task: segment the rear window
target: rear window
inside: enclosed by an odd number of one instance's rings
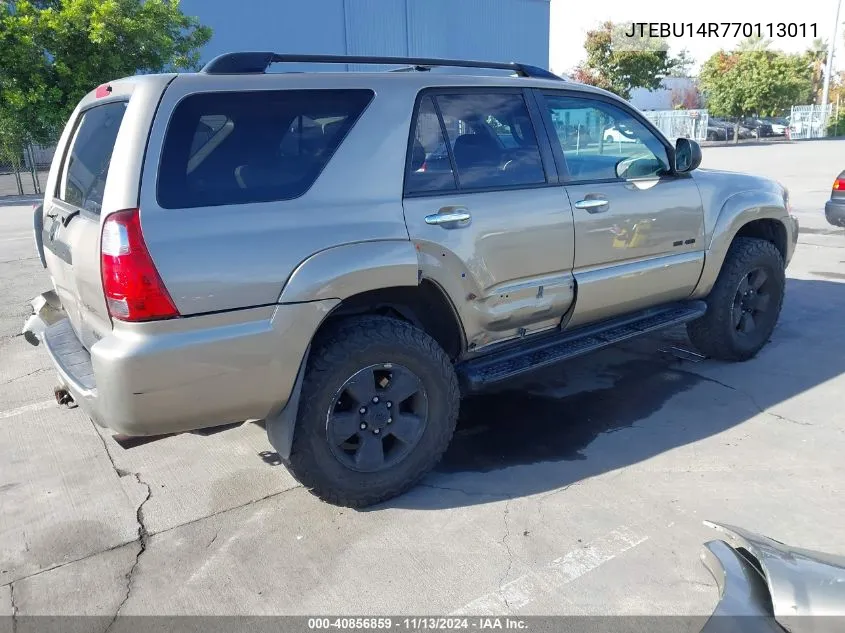
[[[96,213],[100,213],[103,200],[103,194],[117,135],[127,106],[127,102],[112,102],[93,107],[83,112],[78,120],[69,144],[63,168],[59,180],[56,196],[65,202]]]
[[[176,108],[166,132],[159,171],[157,191],[158,204],[164,208],[188,208],[286,200],[301,196],[310,188],[373,97],[371,90],[286,90],[265,91],[201,93],[184,98]]]

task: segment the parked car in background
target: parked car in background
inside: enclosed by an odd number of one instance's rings
[[[723,119],[712,117],[710,117],[708,121],[708,138],[712,129],[714,138],[710,140],[732,140],[734,135],[735,128],[734,124]]]
[[[789,127],[789,122],[788,118],[770,118],[768,119],[764,119],[769,126],[770,124],[773,136],[782,136],[786,135],[786,132]]]
[[[636,136],[628,132],[623,131],[615,127],[612,127],[605,130],[603,134],[605,142],[620,142],[624,143],[629,142],[636,142]]]
[[[733,140],[735,132],[738,128],[739,139],[745,139],[756,138],[761,136],[770,135],[770,126],[762,124],[753,120],[746,119],[739,122],[729,121],[711,116],[708,121],[708,140]]]
[[[832,187],[831,196],[825,207],[825,213],[827,221],[832,225],[839,227],[845,227],[845,170],[843,170],[834,181]]]
[[[711,127],[714,129],[714,136],[718,135],[717,129],[720,128],[724,129],[724,137],[711,139],[714,140],[733,140],[737,129],[737,123],[717,118],[711,117],[708,122],[708,133]],[[749,127],[741,123],[738,127],[738,134],[740,139],[746,139],[754,137],[754,131]]]
[[[562,135],[560,129],[558,135],[567,150],[568,149],[587,146],[595,142],[588,126],[584,124],[577,124],[573,125],[567,125],[563,126]]]
[[[755,131],[751,128],[743,124],[738,125],[739,135],[739,139],[748,139],[757,137]]]
[[[727,125],[722,124],[715,122],[711,118],[708,122],[706,136],[707,140],[712,141],[728,141],[732,135],[732,131],[729,133]]]
[[[748,129],[753,137],[760,138],[770,137],[773,136],[773,130],[771,124],[761,119],[753,118],[747,118],[742,121],[742,126]]]
[[[745,139],[752,138],[753,134],[751,129],[741,123],[737,122],[731,122],[731,128],[736,130],[740,139]],[[731,132],[731,139],[733,139],[734,132]]]

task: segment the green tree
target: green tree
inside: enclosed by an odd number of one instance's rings
[[[0,3],[0,126],[7,144],[21,143],[21,139],[45,143],[52,142],[80,98],[97,85],[122,77],[138,74],[197,68],[200,48],[210,40],[211,30],[180,11],[179,0],[18,0]]]
[[[21,129],[18,122],[9,117],[5,117],[0,114],[0,163],[4,163],[10,165],[15,176],[19,193],[23,193],[22,181],[20,176],[22,157],[22,149],[26,140],[26,136],[25,131]]]
[[[736,51],[748,52],[768,50],[771,44],[771,40],[760,36],[751,36],[739,42],[736,47]]]
[[[598,28],[588,32],[585,40],[586,60],[574,70],[573,76],[575,80],[609,90],[626,99],[630,97],[631,90],[638,87],[654,90],[660,86],[661,82],[677,65],[679,61],[669,55],[664,39],[656,38],[629,37],[624,34],[630,25],[616,25],[611,22],[605,22]]]
[[[729,53],[721,50],[703,64],[699,78],[700,88],[704,94],[708,108],[715,116],[740,118],[753,115],[760,116],[769,116],[788,108],[793,104],[805,102],[809,95],[812,83],[810,68],[803,57],[770,50],[757,50],[748,52],[733,51]]]
[[[807,61],[811,68],[812,84],[811,92],[813,102],[818,103],[821,98],[822,88],[828,48],[827,42],[820,38],[816,38],[804,54]]]
[[[687,49],[682,49],[674,60],[674,64],[672,68],[669,72],[669,76],[674,77],[690,77],[695,60],[692,58]]]
[[[827,131],[828,136],[840,136],[845,134],[845,111],[840,111],[836,116],[829,119]]]

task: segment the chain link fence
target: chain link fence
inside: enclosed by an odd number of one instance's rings
[[[655,110],[645,111],[641,113],[650,121],[669,139],[674,142],[678,138],[687,138],[698,141],[707,140],[707,134],[709,115],[706,109],[691,109],[689,110]]]
[[[838,104],[818,105],[792,105],[789,122],[790,139],[814,139],[823,138],[845,132],[845,130],[840,131],[832,128],[831,123],[838,122]]]
[[[43,189],[55,148],[28,144],[19,152],[11,152],[0,149],[0,198],[10,196],[39,195],[43,193]]]

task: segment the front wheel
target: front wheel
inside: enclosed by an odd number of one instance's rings
[[[743,361],[754,357],[768,341],[777,323],[782,306],[785,290],[785,274],[783,258],[775,245],[762,239],[739,237],[734,240],[729,250],[716,283],[706,301],[708,308],[704,316],[687,324],[688,335],[697,349],[709,357],[727,361]]]
[[[297,421],[288,467],[294,477],[321,499],[341,506],[364,507],[390,499],[409,489],[437,464],[450,441],[456,424],[460,400],[458,384],[451,361],[439,345],[426,333],[403,321],[375,316],[345,320],[321,334],[315,342],[304,378],[300,412]]]

